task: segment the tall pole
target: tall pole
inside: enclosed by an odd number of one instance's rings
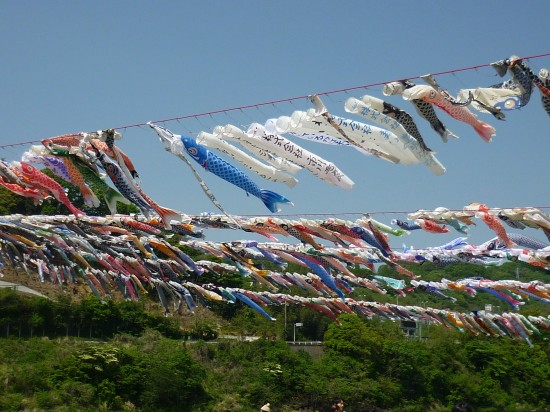
[[[284,328],[285,334],[286,335],[287,328],[287,308],[288,304],[289,303],[285,302],[284,307]],[[285,336],[285,338],[287,337]]]

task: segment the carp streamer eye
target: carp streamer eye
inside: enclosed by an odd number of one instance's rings
[[[198,149],[193,147],[188,149],[188,153],[192,156],[197,156],[198,154]]]
[[[517,104],[517,100],[515,99],[510,99],[505,102],[504,103],[504,107],[507,109],[511,109],[515,108]]]

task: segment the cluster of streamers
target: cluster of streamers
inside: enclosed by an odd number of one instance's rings
[[[24,161],[18,162],[13,162],[10,164],[0,160],[0,185],[5,188],[18,195],[32,199],[35,204],[39,204],[44,200],[50,197],[54,197],[59,202],[63,204],[76,216],[83,216],[85,213],[74,206],[69,199],[62,186],[39,169]]]
[[[186,223],[175,223],[167,230],[159,218],[148,219],[147,223],[125,215],[115,215],[108,218],[85,216],[26,216],[17,215],[0,218],[0,240],[2,264],[8,265],[18,273],[23,270],[28,276],[37,276],[42,283],[46,281],[66,287],[70,284],[85,283],[91,292],[100,298],[107,296],[116,288],[127,299],[138,299],[140,291],[147,294],[147,286],[157,289],[161,302],[166,302],[165,293],[169,286],[168,280],[179,283],[179,274],[189,270],[201,275],[202,270],[186,255],[177,248],[170,246],[161,235],[167,233],[199,238],[203,237],[202,232],[196,230],[194,226]]]
[[[447,229],[444,225],[449,225],[459,232],[467,235],[469,226],[475,225],[474,217],[480,219],[491,229],[495,232],[501,241],[505,243],[507,247],[512,247],[513,243],[505,229],[504,225],[514,229],[522,230],[528,227],[541,230],[550,241],[550,217],[539,209],[531,207],[505,208],[489,208],[486,204],[471,203],[460,211],[439,207],[431,211],[421,210],[408,214],[408,219],[413,220],[414,224],[397,220],[391,222],[407,230],[422,229],[440,234]]]
[[[471,314],[352,300],[349,295],[357,288],[365,288],[382,295],[389,293],[402,296],[412,293],[428,293],[445,300],[454,300],[446,291],[462,291],[472,296],[481,290],[505,301],[516,311],[529,299],[550,303],[550,285],[541,282],[497,281],[477,278],[435,282],[425,282],[402,264],[429,261],[442,264],[465,262],[483,265],[494,265],[510,260],[517,260],[550,270],[550,246],[520,234],[508,233],[509,244],[500,235],[480,245],[471,245],[462,237],[440,246],[421,249],[407,248],[400,252],[390,246],[389,237],[407,235],[407,230],[382,223],[366,214],[354,221],[340,219],[294,220],[265,217],[246,217],[218,215],[185,216],[182,222],[173,222],[168,229],[159,217],[116,215],[103,217],[62,215],[52,216],[5,216],[0,219],[0,254],[2,265],[13,267],[18,277],[22,274],[63,287],[80,284],[101,299],[116,292],[128,299],[138,299],[142,294],[156,293],[167,313],[184,308],[192,312],[198,299],[242,302],[272,320],[267,305],[286,303],[301,304],[337,320],[338,314],[346,312],[392,319],[426,320],[478,334],[519,337],[529,341],[528,337],[536,328],[519,329],[519,325],[548,326],[550,320],[540,317],[526,318],[514,313],[498,315],[480,311]],[[494,217],[502,215],[518,227],[543,228],[550,221],[549,216],[534,208],[490,209],[480,204],[466,206],[462,212],[443,209],[410,213],[410,219],[430,221],[435,226],[452,219],[473,224],[465,218],[481,218],[480,211]],[[264,291],[234,289],[199,282],[204,272],[215,274],[233,272],[249,279]],[[218,242],[205,241],[202,228],[241,230],[266,235],[271,242],[246,241]],[[184,252],[185,247],[221,259],[222,263],[205,260],[194,260]],[[381,276],[376,269],[376,264],[385,264],[395,272],[395,276]],[[167,242],[175,233],[181,237],[178,246]],[[290,263],[302,267],[300,273],[287,270]],[[283,236],[294,243],[277,242],[277,236]],[[304,296],[290,295],[300,289]]]
[[[264,128],[274,135],[285,134],[304,139],[327,144],[353,147],[360,152],[366,155],[372,155],[393,163],[410,164],[424,163],[437,175],[443,174],[446,170],[439,162],[431,151],[420,141],[409,133],[399,121],[369,106],[366,96],[363,100],[349,98],[345,104],[346,112],[362,116],[377,123],[385,128],[375,126],[330,114],[319,96],[314,95],[309,97],[314,107],[306,111],[294,111],[291,116],[281,116],[275,119],[268,119]]]
[[[149,122],[150,127],[155,130],[166,150],[183,159],[183,152],[187,153],[190,157],[207,171],[242,189],[248,194],[250,194],[260,199],[270,211],[274,213],[279,211],[277,204],[282,203],[292,203],[288,199],[281,195],[270,190],[262,189],[243,172],[209,150],[204,144],[208,142],[211,146],[217,138],[208,139],[204,134],[200,139],[184,136],[176,135],[164,128]],[[256,171],[260,170],[258,166],[259,162],[254,163],[243,153],[232,150],[234,157],[243,160],[251,165],[251,170]],[[224,147],[224,151],[229,152],[229,145],[222,142],[214,144],[217,148]],[[201,185],[206,185],[201,181]]]
[[[541,102],[546,112],[550,115],[550,108],[548,104],[550,96],[550,90],[548,81],[548,70],[544,68],[540,70],[539,75],[533,73],[526,62],[516,56],[512,56],[509,58],[500,60],[491,64],[501,78],[509,73],[510,79],[501,83],[488,87],[472,89],[464,89],[459,91],[459,98],[468,100],[473,108],[484,113],[490,113],[500,120],[504,120],[506,115],[502,112],[518,109],[524,107],[530,100],[534,85],[538,88],[541,94]]]
[[[262,188],[242,170],[215,153],[215,149],[263,179],[293,188],[299,183],[296,174],[303,169],[329,184],[348,190],[354,188],[354,182],[336,164],[300,146],[288,138],[297,138],[324,144],[353,148],[367,156],[373,156],[395,164],[406,165],[422,164],[437,176],[444,174],[446,170],[421,134],[412,115],[388,102],[373,96],[349,97],[343,104],[344,111],[370,123],[333,115],[317,93],[308,96],[311,107],[305,111],[295,110],[290,114],[251,123],[245,131],[232,124],[214,126],[211,131],[202,131],[193,136],[178,135],[155,123],[151,122],[124,127],[148,125],[155,131],[165,148],[185,162],[194,174],[205,194],[222,213],[229,216],[193,165],[195,161],[206,170],[258,199],[273,213],[280,211],[279,205],[293,204],[288,198],[276,192]],[[181,221],[181,213],[157,204],[143,192],[134,166],[129,158],[113,143],[122,136],[112,128],[98,132],[71,134],[42,140],[43,147],[32,146],[18,162],[0,164],[0,184],[17,194],[32,198],[36,203],[51,195],[64,204],[76,215],[85,214],[71,204],[60,185],[52,181],[30,163],[49,169],[62,179],[76,186],[82,194],[85,208],[95,208],[104,200],[114,215],[118,201],[135,204],[144,216],[158,215],[168,228],[172,221]],[[479,119],[473,111],[493,115],[501,121],[505,118],[504,112],[523,107],[528,103],[535,87],[539,89],[543,106],[550,116],[550,79],[547,69],[541,69],[538,75],[532,72],[525,60],[514,55],[490,64],[501,77],[509,74],[510,79],[490,87],[459,90],[456,97],[442,87],[434,75],[418,76],[427,84],[417,85],[411,79],[382,83],[382,95],[399,96],[413,104],[418,115],[429,122],[434,131],[446,142],[449,137],[457,138],[437,116],[436,110],[442,110],[454,119],[470,125],[484,141],[490,142],[496,133],[494,127]],[[109,178],[114,188],[105,183],[105,173]],[[103,195],[101,200],[97,194],[100,189]]]
[[[474,297],[478,291],[490,293],[511,306],[515,310],[519,310],[520,306],[525,304],[524,299],[533,299],[541,301],[545,303],[550,303],[550,292],[549,285],[539,281],[527,282],[522,282],[515,280],[511,280],[495,281],[487,279],[477,278],[468,278],[455,281],[451,281],[447,279],[442,279],[438,282],[432,281],[412,280],[411,283],[414,287],[447,299],[454,300],[456,298],[443,294],[445,290],[463,291]]]
[[[2,186],[19,195],[30,197],[36,202],[41,202],[50,195],[62,203],[76,216],[82,216],[86,214],[74,206],[68,198],[62,185],[32,164],[48,169],[63,181],[73,184],[81,191],[85,207],[96,208],[104,201],[112,214],[116,214],[118,202],[135,205],[145,217],[149,218],[156,214],[168,230],[171,226],[171,222],[178,222],[182,220],[182,214],[173,210],[159,205],[142,190],[139,183],[139,176],[130,158],[115,145],[115,140],[122,137],[114,129],[103,131],[59,136],[42,140],[42,145],[31,146],[22,156],[21,162],[1,163],[0,174]],[[108,177],[113,187],[106,182],[106,175]],[[98,198],[96,192],[102,194],[103,199]]]
[[[412,306],[355,300],[347,297],[344,301],[335,298],[323,297],[306,297],[268,292],[254,292],[241,289],[221,288],[210,285],[210,289],[219,293],[219,300],[227,299],[234,302],[239,299],[248,304],[270,320],[275,320],[262,308],[271,305],[297,305],[306,306],[329,317],[338,322],[337,315],[345,313],[352,313],[371,318],[379,318],[392,321],[403,321],[424,322],[441,325],[448,329],[455,329],[462,332],[468,331],[476,336],[501,337],[508,337],[523,340],[532,346],[530,335],[541,335],[539,328],[550,329],[550,321],[548,317],[506,312],[499,314],[486,310],[477,310],[470,313],[463,313],[446,309],[439,309],[428,307]],[[248,300],[242,300],[244,294]]]
[[[296,111],[290,116],[269,119],[262,124],[253,122],[245,132],[235,125],[215,126],[211,134],[202,130],[196,138],[178,135],[163,127],[151,122],[147,123],[157,134],[166,149],[186,162],[190,166],[206,194],[222,212],[226,213],[184,155],[185,153],[210,172],[259,198],[272,213],[278,211],[277,203],[291,203],[287,198],[274,192],[259,188],[244,172],[224,160],[209,149],[215,149],[235,160],[264,179],[294,187],[299,181],[293,175],[304,169],[325,182],[347,190],[354,186],[354,182],[335,164],[309,151],[288,139],[284,134],[326,144],[352,147],[366,155],[373,155],[393,163],[400,163],[405,165],[423,163],[438,176],[446,171],[432,151],[427,148],[419,133],[411,128],[409,122],[401,116],[396,117],[391,114],[382,113],[375,103],[376,109],[371,107],[374,99],[349,99],[346,103],[346,111],[365,117],[385,127],[383,128],[332,115],[318,96],[312,95],[310,99],[314,107],[306,112]],[[242,148],[238,148],[233,144],[239,144]]]
[[[360,98],[350,97],[344,102],[344,110],[348,113],[359,116],[378,126],[331,114],[318,95],[310,95],[312,107],[306,111],[297,110],[290,114],[268,119],[262,123],[252,123],[245,131],[231,124],[213,127],[212,133],[202,131],[194,138],[176,135],[152,123],[148,123],[159,135],[167,150],[179,156],[185,151],[209,171],[259,197],[272,212],[277,210],[275,203],[290,203],[284,196],[276,195],[262,196],[263,191],[254,184],[238,169],[226,163],[206,148],[213,148],[232,158],[264,179],[294,187],[299,181],[293,175],[303,168],[327,183],[349,190],[355,184],[338,166],[291,141],[286,136],[331,145],[351,147],[366,155],[371,155],[390,162],[404,165],[423,164],[436,175],[443,175],[446,170],[429,147],[420,133],[412,115],[388,102],[366,94]],[[490,142],[496,133],[495,128],[477,117],[467,106],[483,113],[491,113],[499,120],[505,119],[502,111],[522,107],[528,102],[534,84],[540,89],[544,108],[550,108],[550,90],[546,87],[548,75],[544,68],[538,77],[531,72],[526,62],[516,56],[491,64],[502,77],[509,71],[512,79],[490,88],[465,89],[459,91],[457,99],[441,87],[433,75],[420,76],[427,84],[418,85],[409,80],[383,84],[382,93],[387,96],[401,95],[404,99],[413,103],[419,115],[428,121],[445,142],[451,137],[458,138],[439,119],[434,108],[440,109],[455,119],[470,125],[484,141]],[[223,172],[210,164],[223,162],[225,167]],[[204,190],[212,200],[213,196],[201,181]],[[167,142],[166,134],[171,136]],[[237,142],[242,148],[236,147]]]
[[[427,84],[419,86],[410,80],[405,80],[387,83],[383,87],[383,94],[387,96],[401,95],[403,99],[412,102],[419,115],[428,121],[433,128],[446,143],[449,137],[458,138],[443,123],[437,116],[434,107],[443,111],[453,118],[464,123],[469,124],[484,141],[490,142],[496,133],[494,127],[479,119],[476,114],[469,109],[470,107],[480,113],[493,115],[497,120],[504,120],[506,116],[504,112],[519,109],[528,104],[534,87],[538,88],[541,94],[541,101],[544,109],[550,116],[550,85],[547,68],[541,69],[538,75],[532,72],[525,60],[515,56],[492,63],[491,65],[501,77],[509,73],[510,79],[498,84],[487,87],[478,87],[474,89],[462,89],[458,91],[456,99],[448,91],[441,87],[435,77],[429,74],[419,77]],[[414,125],[409,116],[405,116],[402,111],[384,107],[397,119],[401,117],[406,118],[409,125]],[[418,139],[419,135],[406,130]]]

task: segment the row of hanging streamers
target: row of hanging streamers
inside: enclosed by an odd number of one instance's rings
[[[537,74],[529,69],[528,62],[550,56],[550,52],[534,55],[521,57],[511,56],[498,61],[471,66],[406,77],[395,80],[380,81],[367,84],[322,92],[311,93],[320,96],[329,96],[333,102],[342,102],[341,98],[335,95],[354,95],[382,88],[395,83],[406,81],[419,81],[426,82],[452,74],[461,83],[460,76],[465,73],[472,72],[490,82],[495,79],[495,73],[503,77],[508,70],[521,82],[527,76],[541,92],[547,98],[550,94],[545,88],[550,81],[548,70],[542,66]],[[164,124],[178,121],[185,131],[191,134],[198,133],[205,128],[210,129],[218,124],[239,119],[243,127],[259,118],[272,117],[275,113],[284,114],[289,113],[284,104],[291,104],[291,110],[297,110],[308,107],[307,103],[311,94],[303,95],[259,103],[220,109],[210,111],[150,121],[156,124]],[[16,147],[38,143],[44,138],[33,140],[1,144],[0,149],[7,150]],[[103,129],[115,129],[122,133],[131,128],[147,126],[148,121],[106,128]],[[513,82],[503,84],[499,88],[510,88],[514,86]],[[478,103],[479,108],[484,109],[483,105]],[[465,97],[468,98],[468,90]]]

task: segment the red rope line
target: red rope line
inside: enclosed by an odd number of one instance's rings
[[[34,141],[23,142],[10,144],[0,145],[0,148],[3,149],[11,147],[15,147],[30,144],[40,142],[40,140],[32,140]]]
[[[151,121],[154,123],[163,123],[187,119],[195,117],[199,117],[239,110],[254,108],[299,100],[308,98],[309,95],[293,97],[283,99],[223,109],[171,118]],[[365,89],[370,87],[383,85],[391,82],[405,80],[406,79],[398,79],[388,81],[380,82],[340,89],[316,93],[318,95],[328,95],[360,89]],[[491,63],[484,64],[432,73],[431,75],[436,76],[449,74],[464,71],[475,70],[480,68],[489,67]],[[39,142],[43,139],[25,142],[2,145],[0,145],[0,149],[30,144]],[[118,130],[146,126],[147,122],[139,123],[109,128]],[[519,59],[530,60],[550,56],[550,52],[546,53],[522,57]],[[423,76],[408,77],[407,79],[418,79]]]

